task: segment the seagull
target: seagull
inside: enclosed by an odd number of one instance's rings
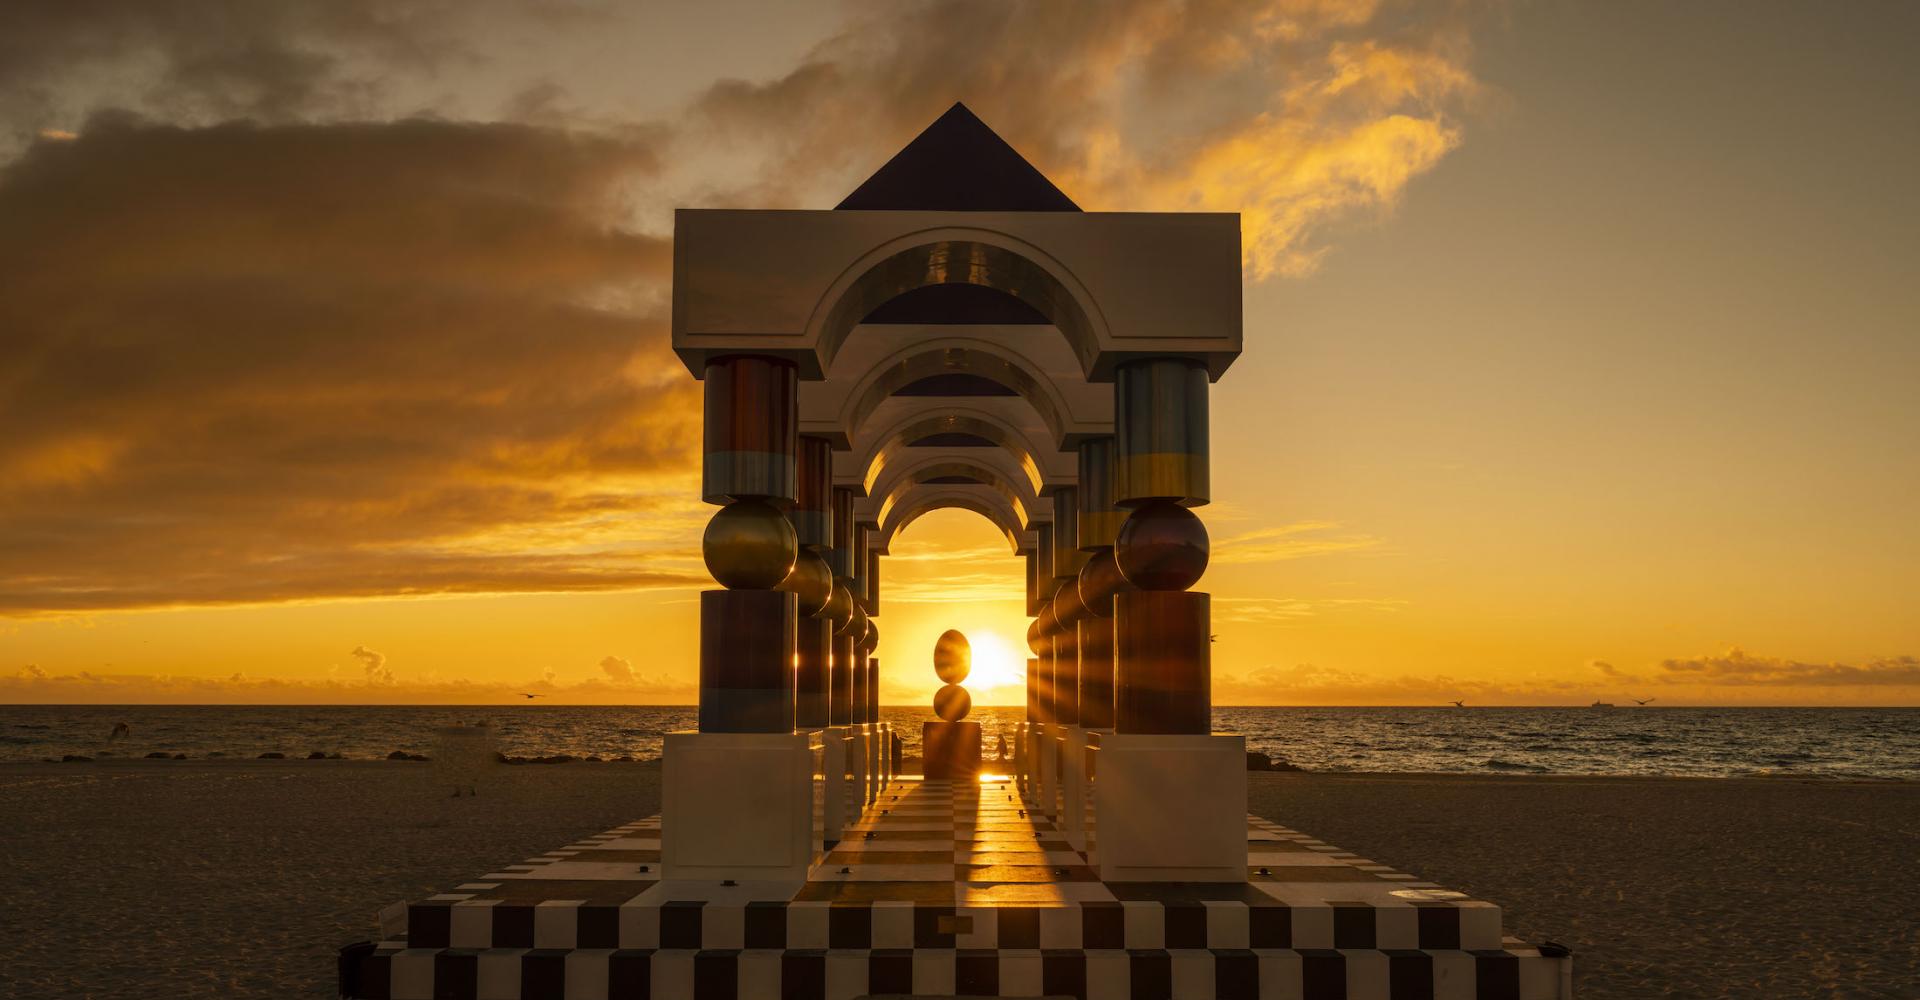
[[[543,697],[545,696],[541,694],[529,693],[523,693],[523,697],[527,699],[533,699]]]
[[[1454,707],[1463,708],[1465,707],[1463,700],[1456,700],[1450,702]]]
[[[1637,705],[1644,706],[1656,700],[1655,698],[1642,699],[1633,699]]]

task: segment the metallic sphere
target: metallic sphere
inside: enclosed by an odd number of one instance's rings
[[[1056,591],[1051,608],[1056,620],[1066,627],[1070,629],[1074,623],[1089,615],[1089,609],[1081,600],[1076,580],[1070,580]]]
[[[1092,615],[1103,618],[1111,617],[1113,609],[1113,598],[1118,592],[1134,589],[1121,573],[1111,549],[1103,549],[1091,557],[1080,573],[1077,584],[1080,600]]]
[[[1204,525],[1191,511],[1169,500],[1154,500],[1136,509],[1122,526],[1115,543],[1114,552],[1119,568],[1126,581],[1144,590],[1163,591],[1183,591],[1199,580],[1208,565],[1209,541]]]
[[[947,630],[937,639],[934,651],[934,669],[941,680],[948,685],[958,685],[966,679],[971,670],[971,654],[970,645],[964,634],[956,630]]]
[[[1027,643],[1035,656],[1042,657],[1047,656],[1050,647],[1049,640],[1042,626],[1040,619],[1036,617],[1027,630]]]
[[[798,613],[803,616],[815,616],[821,613],[831,599],[834,584],[830,568],[820,553],[811,548],[802,548],[796,558],[793,568],[777,589],[794,593],[797,597]]]
[[[784,514],[764,501],[749,499],[734,502],[721,509],[710,521],[703,536],[703,554],[707,568],[716,580],[729,589],[774,589],[790,574],[798,553],[797,536]]]
[[[956,684],[949,683],[937,691],[934,700],[934,709],[939,718],[948,722],[959,722],[969,714],[971,707],[971,698],[966,689]]]
[[[870,655],[877,650],[879,639],[879,630],[877,624],[869,617],[867,623],[867,631],[861,642],[861,650]]]
[[[857,600],[853,600],[850,593],[851,613],[848,621],[844,627],[836,632],[836,635],[849,637],[853,639],[856,649],[860,645],[869,629],[869,619],[864,609]]]
[[[820,613],[833,624],[833,631],[836,636],[844,633],[852,618],[854,603],[850,592],[844,583],[835,581],[829,600]]]

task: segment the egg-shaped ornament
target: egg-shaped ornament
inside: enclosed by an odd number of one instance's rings
[[[943,683],[951,685],[959,684],[965,681],[971,671],[971,653],[970,644],[962,632],[956,630],[947,630],[937,639],[934,650],[934,669]]]

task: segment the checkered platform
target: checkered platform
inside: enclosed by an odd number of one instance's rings
[[[727,884],[660,880],[660,819],[638,821],[504,869],[407,907],[403,932],[343,964],[343,994],[365,998],[460,998],[769,997],[850,998],[873,994],[1113,997],[1325,997],[1544,998],[1561,996],[1564,963],[1502,936],[1499,910],[1255,817],[1248,817],[1249,880],[1232,884],[1106,883],[1049,819],[1037,814],[1009,781],[954,782],[895,780],[804,882]]]

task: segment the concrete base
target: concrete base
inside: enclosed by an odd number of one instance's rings
[[[768,734],[680,732],[665,736],[662,783],[663,815],[672,817],[671,827],[662,832],[661,863],[665,878],[759,881],[803,880],[821,855],[815,824],[814,755],[808,734]]]
[[[871,738],[866,725],[856,725],[848,727],[849,820],[854,822],[867,813],[870,775],[868,756],[871,743]]]
[[[1086,765],[1088,731],[1077,725],[1063,728],[1061,766],[1061,815],[1060,828],[1076,851],[1087,850],[1087,834],[1089,778]]]
[[[1043,724],[1036,727],[1035,743],[1035,754],[1037,769],[1036,793],[1033,797],[1033,803],[1043,816],[1052,819],[1058,815],[1058,808],[1060,777],[1059,770],[1059,727],[1051,724]]]
[[[1248,868],[1245,826],[1247,791],[1244,737],[1236,735],[1149,735],[1116,733],[1101,736],[1094,795],[1098,842],[1094,859],[1102,879],[1111,882],[1246,882]]]
[[[928,779],[974,780],[978,775],[982,764],[982,728],[980,723],[967,721],[928,721],[923,724],[923,775]]]
[[[1015,786],[1023,797],[1030,794],[1028,775],[1030,728],[1029,724],[1023,722],[1016,726],[1012,744],[1013,759],[1012,764],[1012,775]]]
[[[825,846],[829,849],[843,839],[845,828],[857,814],[853,810],[853,790],[849,782],[851,742],[848,728],[832,727],[818,733],[822,746],[820,776],[822,789],[821,800],[821,835]]]

